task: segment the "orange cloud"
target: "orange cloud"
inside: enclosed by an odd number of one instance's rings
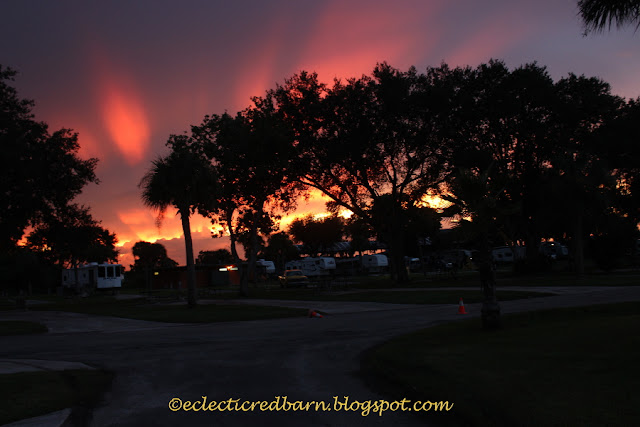
[[[118,69],[105,54],[94,53],[94,66],[96,81],[97,100],[99,107],[103,125],[118,151],[129,165],[135,165],[143,160],[150,145],[150,125],[142,98],[135,83],[128,72]]]
[[[311,215],[318,219],[329,215],[329,213],[326,209],[326,203],[331,200],[330,198],[320,191],[316,189],[311,189],[309,192],[309,197],[306,201],[303,197],[299,199],[297,209],[292,213],[283,216],[279,224],[281,230],[286,230],[294,220]],[[352,214],[352,212],[347,210],[341,210],[338,215],[348,219]]]
[[[440,36],[439,25],[435,19],[445,2],[431,2],[423,4],[390,4],[385,2],[368,4],[364,9],[355,4],[335,1],[326,4],[325,12],[320,15],[312,31],[313,34],[301,62],[301,68],[317,72],[323,81],[339,78],[358,77],[363,74],[369,74],[377,62],[387,61],[393,66],[400,68],[415,64],[418,59],[426,57],[435,46]],[[414,8],[424,8],[418,12]],[[416,37],[417,31],[422,36]],[[352,18],[358,16],[357,21]]]
[[[276,82],[272,77],[275,68],[278,55],[278,49],[281,44],[278,36],[275,34],[262,41],[261,48],[252,54],[241,68],[242,70],[236,79],[236,85],[234,89],[234,105],[238,105],[240,109],[244,109],[251,104],[251,98],[255,96],[263,96],[266,90],[274,88]]]
[[[279,58],[287,53],[282,50],[286,43],[286,33],[287,21],[295,17],[289,16],[285,12],[266,24],[268,28],[260,34],[259,44],[254,49],[247,51],[241,63],[236,66],[239,71],[236,75],[233,96],[234,105],[238,105],[241,110],[251,105],[251,98],[255,96],[263,96],[266,90],[274,88],[276,81],[282,76],[274,77],[279,65]]]
[[[358,5],[335,0],[324,4],[307,32],[299,34],[293,32],[290,23],[296,16],[279,15],[279,19],[271,22],[266,30],[261,32],[258,48],[249,53],[239,66],[234,91],[234,104],[243,108],[250,104],[250,97],[264,94],[265,90],[272,88],[285,77],[301,70],[317,72],[323,82],[330,83],[335,78],[359,77],[372,71],[376,63],[386,61],[397,68],[406,68],[428,55],[437,45],[442,33],[441,25],[437,20],[438,13],[446,3],[442,1],[432,1],[427,4],[392,4],[386,3],[368,4],[365,10]],[[292,65],[289,74],[284,76],[280,74],[283,62]],[[297,43],[290,43],[290,37],[296,37]],[[354,20],[355,15],[360,19]]]
[[[212,238],[209,232],[192,232],[192,237],[194,252],[194,257],[197,257],[200,251],[222,249],[229,249],[230,243],[228,237]],[[177,262],[181,265],[186,265],[186,260],[184,239],[181,234],[179,237],[171,238],[163,238],[151,241],[154,243],[160,243],[166,248],[168,256]],[[134,240],[124,243],[120,249],[121,254],[118,262],[128,267],[134,263],[132,251],[133,246],[138,240]],[[238,244],[238,249],[242,257],[242,246]]]
[[[157,213],[150,209],[140,207],[116,212],[120,221],[128,226],[133,231],[132,235],[122,235],[121,239],[129,241],[135,240],[142,241],[154,242],[161,239],[169,239],[180,238],[183,236],[181,219],[176,213],[176,209],[168,209],[165,213],[159,228],[157,224]],[[204,233],[211,233],[211,224],[210,220],[199,215],[190,216],[191,232]]]
[[[153,243],[161,243],[166,247],[169,257],[184,265],[185,261],[185,254],[184,239],[181,222],[179,217],[174,209],[168,209],[159,228],[156,224],[157,213],[145,206],[117,211],[117,216],[120,222],[126,225],[126,230],[122,226],[118,234],[119,241],[118,245],[121,254],[119,262],[127,267],[134,262],[131,250],[134,244],[139,241],[145,241]],[[202,250],[212,250],[222,248],[229,249],[230,242],[228,236],[213,238],[211,231],[213,227],[209,219],[196,214],[190,217],[191,231],[195,256]],[[326,212],[325,204],[330,199],[318,190],[311,189],[308,200],[299,199],[297,211],[283,216],[280,222],[280,229],[285,231],[295,219]],[[237,248],[242,257],[242,245],[237,244]],[[345,211],[340,214],[345,217],[349,216],[349,212]]]
[[[150,143],[150,132],[146,114],[139,99],[131,93],[116,84],[110,84],[105,89],[103,104],[103,118],[108,131],[111,137],[115,142],[119,150],[129,164],[134,165],[142,161]]]
[[[177,261],[183,266],[185,262],[185,256],[184,239],[180,217],[176,213],[175,209],[168,209],[159,228],[156,223],[157,213],[150,209],[142,207],[124,210],[116,212],[118,219],[127,226],[128,231],[122,231],[118,233],[121,256],[120,262],[125,265],[134,264],[131,249],[136,242],[143,241],[163,244],[167,249],[169,257]],[[200,250],[216,249],[225,244],[228,249],[228,239],[224,238],[213,239],[211,233],[212,226],[210,220],[199,215],[190,216],[192,238],[194,245],[194,252],[196,257]]]

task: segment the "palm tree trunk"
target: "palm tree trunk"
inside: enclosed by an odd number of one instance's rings
[[[180,213],[185,243],[186,254],[187,274],[188,300],[188,306],[191,308],[195,308],[197,304],[196,293],[196,277],[194,260],[192,239],[190,229],[190,224],[189,211],[187,207],[186,212],[180,209]]]

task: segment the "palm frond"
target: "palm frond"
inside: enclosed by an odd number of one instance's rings
[[[211,166],[207,161],[190,152],[174,152],[167,156],[158,158],[152,161],[152,166],[140,181],[139,186],[142,190],[141,198],[144,204],[158,212],[157,224],[161,223],[167,208],[173,206],[183,215],[189,215],[195,210],[207,205],[208,201],[215,192],[216,182],[215,175]]]
[[[640,25],[640,1],[636,0],[581,0],[578,2],[579,12],[585,26],[586,33],[592,31],[601,32],[606,29],[610,30],[613,23],[618,28],[635,23],[637,30]]]

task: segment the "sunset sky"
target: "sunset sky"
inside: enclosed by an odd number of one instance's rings
[[[64,127],[78,131],[82,158],[97,157],[100,184],[87,186],[77,201],[91,207],[94,217],[118,236],[124,266],[133,262],[129,249],[139,240],[164,243],[171,257],[183,264],[185,257],[180,222],[170,211],[159,230],[155,225],[155,213],[141,205],[138,183],[154,158],[167,152],[165,143],[170,134],[184,132],[208,114],[228,112],[233,114],[249,105],[251,96],[260,95],[300,70],[317,71],[323,81],[370,74],[377,62],[385,61],[402,70],[414,65],[420,70],[441,64],[475,66],[492,58],[504,60],[510,68],[534,61],[547,67],[554,80],[572,73],[599,77],[611,84],[613,93],[629,98],[640,97],[640,36],[632,28],[584,36],[575,0],[458,0],[442,1],[420,0],[368,1],[278,0],[267,1],[165,0],[56,1],[4,0],[0,4],[0,63],[19,71],[15,84],[21,97],[36,100],[35,118],[48,123],[52,131]],[[192,222],[195,252],[227,246],[228,240],[210,238],[209,221],[196,215]],[[300,206],[298,213],[324,211],[324,201],[316,197]]]

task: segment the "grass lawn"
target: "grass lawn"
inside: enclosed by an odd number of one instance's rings
[[[640,317],[636,303],[618,304],[553,310],[503,316],[504,329],[496,331],[482,331],[479,318],[438,326],[392,340],[368,353],[363,360],[363,372],[374,386],[392,393],[398,398],[406,397],[414,400],[449,401],[455,404],[449,413],[425,413],[434,423],[447,425],[500,426],[563,426],[606,425],[622,426],[637,425],[640,418],[640,333]]]
[[[88,408],[98,403],[103,392],[110,386],[113,376],[109,373],[97,370],[68,370],[66,371],[50,371],[28,372],[0,375],[0,425],[19,420],[38,416],[64,409],[78,406]]]
[[[530,275],[518,275],[509,270],[499,270],[496,274],[498,288],[509,286],[597,286],[629,286],[640,285],[640,271],[636,270],[606,273],[596,272],[579,277],[574,272],[553,272]],[[408,287],[479,287],[479,281],[477,272],[471,271],[460,272],[455,279],[445,275],[437,276],[426,276],[416,273],[411,274],[412,280]],[[361,283],[380,287],[384,281],[365,281]]]
[[[178,305],[154,304],[150,303],[144,299],[122,300],[116,300],[111,297],[101,296],[97,296],[88,298],[67,300],[56,303],[31,306],[30,310],[47,310],[73,312],[153,321],[185,323],[202,323],[228,321],[255,320],[275,318],[303,316],[307,314],[307,310],[278,307],[262,306],[210,304],[200,304],[194,309],[189,309],[185,302]]]
[[[272,290],[255,290],[252,294],[252,298],[265,299],[299,300],[306,301],[332,301],[355,302],[371,302],[405,304],[457,304],[462,296],[465,303],[474,303],[483,301],[483,295],[479,289],[467,290],[435,290],[431,291],[411,290],[386,291],[380,290],[367,290],[329,293],[319,292],[312,289],[276,289]],[[517,291],[498,291],[498,298],[503,301],[510,300],[555,295],[548,293]],[[235,298],[235,295],[229,295],[230,298]]]
[[[307,310],[303,309],[269,306],[237,304],[225,304],[224,300],[238,298],[236,293],[217,293],[212,299],[217,300],[215,304],[199,304],[196,309],[189,309],[185,302],[177,304],[153,303],[144,298],[118,300],[108,295],[93,295],[86,298],[59,298],[54,302],[28,305],[30,310],[62,311],[154,321],[186,323],[203,323],[229,321],[254,320],[302,316],[307,315]],[[312,289],[264,289],[254,288],[252,292],[252,298],[312,301],[376,302],[403,304],[457,304],[461,297],[468,303],[480,302],[483,296],[479,290],[450,290],[424,291],[420,290],[376,291],[357,290],[352,292],[337,292],[327,293]],[[534,292],[503,291],[498,294],[500,300],[507,300],[552,295]],[[0,336],[5,330],[10,331],[9,325],[3,330],[0,324]]]
[[[46,326],[36,322],[24,321],[0,321],[0,336],[30,334],[43,333],[48,331]]]

